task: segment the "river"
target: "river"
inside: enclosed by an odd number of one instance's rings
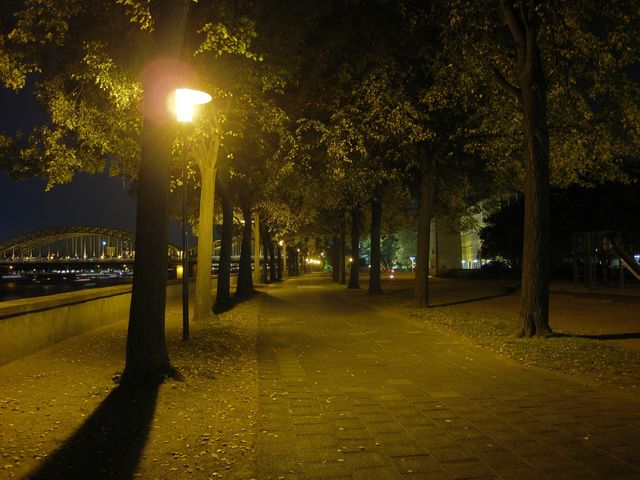
[[[93,288],[97,288],[115,285],[131,283],[131,278],[114,278],[106,280],[95,280],[82,283],[75,283],[71,282],[50,284],[34,283],[23,283],[8,281],[0,282],[0,302],[49,295]]]

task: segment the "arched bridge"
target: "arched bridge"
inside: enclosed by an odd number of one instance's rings
[[[135,252],[135,233],[128,231],[110,227],[94,226],[63,226],[44,229],[23,234],[7,240],[0,242],[0,260],[26,260],[87,259],[133,259]],[[181,249],[173,244],[168,244],[168,257],[176,258],[181,256]]]

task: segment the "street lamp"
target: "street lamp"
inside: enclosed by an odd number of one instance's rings
[[[183,316],[183,340],[187,341],[189,338],[188,276],[189,269],[188,248],[187,215],[187,175],[188,153],[185,146],[185,161],[183,165],[183,246],[182,262],[183,272],[182,278]],[[178,123],[190,123],[193,119],[193,110],[195,105],[205,104],[211,101],[212,97],[208,94],[204,92],[196,90],[183,88],[175,90],[175,110]]]

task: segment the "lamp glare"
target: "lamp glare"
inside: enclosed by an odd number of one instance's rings
[[[182,88],[180,89],[176,89],[175,94],[175,105],[177,121],[180,122],[191,122],[193,118],[193,106],[207,103],[211,101],[212,96],[204,92],[196,90]]]

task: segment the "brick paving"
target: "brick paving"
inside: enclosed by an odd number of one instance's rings
[[[256,466],[259,479],[537,479],[640,479],[640,418],[638,397],[589,386],[551,372],[521,366],[474,347],[457,337],[434,330],[426,324],[393,315],[391,310],[380,310],[352,300],[352,295],[310,275],[267,289],[260,306],[258,339],[259,399]]]

